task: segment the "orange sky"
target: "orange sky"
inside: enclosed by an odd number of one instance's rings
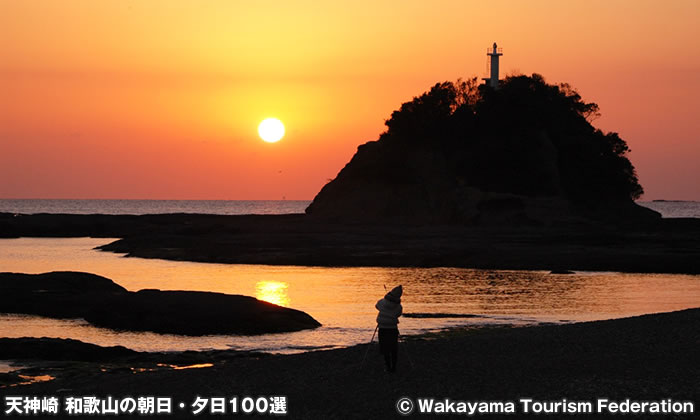
[[[631,157],[647,192],[643,199],[700,199],[700,1],[637,1],[408,1],[150,1],[102,0],[22,1],[0,0],[0,198],[292,199],[309,199],[347,163],[359,144],[378,138],[391,111],[439,81],[485,75],[485,48],[496,40],[504,49],[502,72],[542,73],[549,82],[570,82],[586,100],[599,103],[603,117],[594,123],[601,128],[619,132],[633,150]],[[257,123],[271,115],[284,121],[288,133],[280,143],[268,144],[258,138]]]

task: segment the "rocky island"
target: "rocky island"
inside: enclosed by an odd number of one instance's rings
[[[617,133],[598,130],[590,123],[598,114],[598,104],[584,102],[579,94],[567,84],[550,85],[540,75],[507,77],[497,89],[477,84],[476,78],[464,81],[438,83],[427,92],[402,105],[386,122],[387,130],[376,140],[361,145],[349,163],[320,191],[306,211],[312,217],[347,222],[485,225],[542,225],[659,219],[660,215],[633,202],[644,193],[633,166],[627,157],[628,145]]]

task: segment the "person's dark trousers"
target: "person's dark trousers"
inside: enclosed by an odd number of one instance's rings
[[[390,372],[394,372],[396,368],[398,352],[398,338],[399,332],[397,328],[378,328],[378,337],[380,346],[380,350],[384,357],[387,371]]]

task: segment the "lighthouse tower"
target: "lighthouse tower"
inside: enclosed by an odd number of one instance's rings
[[[490,78],[484,78],[485,83],[495,89],[497,89],[499,84],[499,57],[503,55],[502,52],[502,48],[498,48],[496,43],[494,42],[492,47],[487,49],[487,54],[490,58]]]

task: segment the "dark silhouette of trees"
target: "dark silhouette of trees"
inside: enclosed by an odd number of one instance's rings
[[[393,155],[390,171],[401,178],[420,179],[427,176],[416,172],[415,165],[401,163],[402,148],[415,147],[439,151],[445,155],[446,174],[457,182],[489,191],[514,193],[533,196],[564,195],[573,202],[585,204],[603,200],[626,200],[639,198],[643,192],[633,166],[627,157],[629,149],[625,141],[616,133],[604,133],[590,123],[600,115],[598,104],[584,102],[580,95],[568,84],[550,85],[538,74],[507,77],[497,90],[478,83],[476,78],[436,84],[427,92],[402,105],[386,122],[387,130],[378,141],[392,149],[384,155]]]
[[[357,152],[335,179],[324,186],[305,212],[317,217],[349,222],[442,223],[537,225],[559,223],[577,223],[582,220],[614,221],[646,219],[656,217],[632,202],[643,193],[633,166],[627,157],[630,148],[617,133],[604,133],[591,124],[600,115],[598,105],[584,101],[574,88],[566,84],[555,85],[547,84],[541,75],[506,77],[497,90],[479,83],[476,78],[438,83],[392,113],[380,138],[359,146]]]

